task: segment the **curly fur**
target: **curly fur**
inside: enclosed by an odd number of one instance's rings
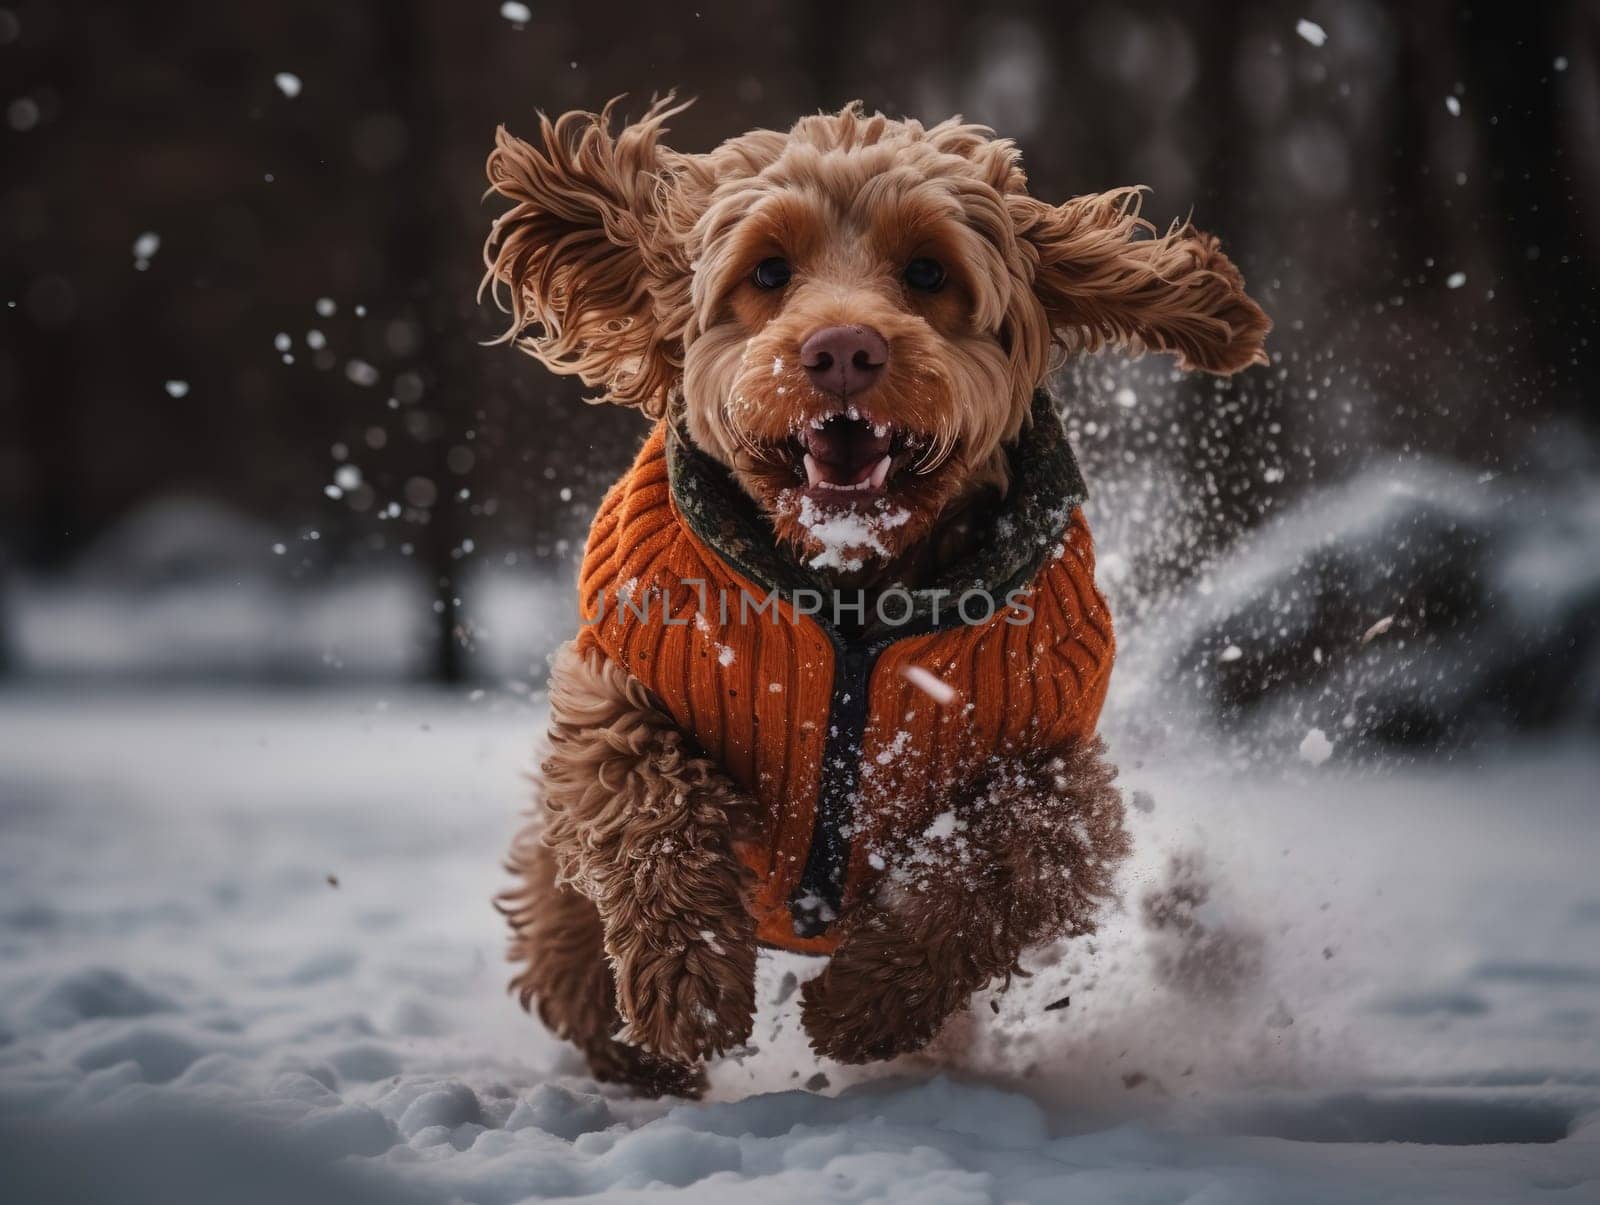
[[[616,1039],[615,1033],[621,1026],[612,971],[605,955],[603,923],[594,903],[573,888],[557,884],[556,853],[543,842],[540,823],[534,822],[517,836],[506,867],[520,882],[500,896],[496,903],[514,931],[508,957],[522,968],[509,985],[525,1009],[537,1002],[538,1016],[554,1033],[578,1046],[597,1080],[624,1083],[646,1095],[698,1096],[704,1087],[704,1073],[695,1065],[661,1058]]]
[[[541,148],[516,138],[500,127],[486,167],[491,190],[515,203],[493,223],[484,251],[486,270],[479,296],[488,291],[512,319],[498,342],[512,342],[556,373],[577,375],[587,385],[606,389],[604,400],[637,406],[652,417],[660,417],[683,362],[670,337],[675,306],[657,303],[656,295],[672,292],[669,282],[689,273],[675,242],[658,238],[653,197],[664,155],[658,141],[666,120],[679,110],[668,100],[654,103],[644,117],[614,136],[609,132],[615,100],[599,114],[569,112],[553,122],[540,114]]]
[[[857,553],[911,587],[924,554],[960,537],[973,500],[1008,489],[1008,449],[1028,422],[1030,399],[1060,355],[1112,346],[1173,354],[1183,366],[1227,374],[1261,362],[1269,323],[1214,238],[1183,222],[1161,234],[1139,216],[1140,189],[1121,188],[1052,205],[1033,198],[1015,145],[959,118],[930,126],[847,108],[803,118],[789,131],[752,130],[704,154],[679,153],[663,143],[671,96],[614,130],[617,105],[539,120],[536,144],[499,130],[487,165],[490,189],[512,202],[487,236],[483,286],[511,315],[503,337],[557,373],[576,375],[610,400],[676,423],[764,509],[780,540],[805,557],[818,546],[795,501],[806,481],[794,434],[840,408],[804,371],[799,347],[829,324],[873,326],[888,349],[881,373],[853,404],[897,433],[888,489],[904,516]],[[754,811],[732,782],[690,744],[641,684],[601,655],[567,647],[552,672],[550,753],[543,765],[539,808],[513,848],[509,866],[520,881],[499,901],[513,928],[514,992],[584,1052],[596,1074],[656,1092],[698,1092],[700,1059],[743,1043],[752,1028],[755,941],[735,839]],[[817,1050],[851,1063],[919,1049],[986,983],[1015,973],[1028,946],[1089,931],[1127,846],[1113,771],[1094,740],[1006,760],[958,793],[958,834],[904,849],[895,874],[841,922],[845,936],[828,968],[804,989],[803,1022]],[[949,273],[942,289],[918,292],[901,275],[915,257],[936,257]],[[787,287],[763,290],[751,278],[756,263],[777,254],[794,268]]]
[[[733,851],[733,817],[745,803],[731,783],[704,758],[692,755],[682,735],[638,683],[597,652],[583,657],[569,644],[559,654],[551,676],[551,749],[541,768],[541,809],[514,845],[510,868],[523,882],[501,898],[515,935],[511,956],[528,964],[512,983],[525,1007],[536,998],[545,1022],[586,1049],[609,1032],[612,1015],[622,1022],[615,1040],[672,1062],[690,1064],[744,1043],[753,1024],[755,945],[742,868]]]
[[[1103,743],[1095,740],[1000,762],[964,797],[954,833],[906,850],[905,870],[882,884],[872,904],[847,922],[847,935],[825,971],[803,988],[803,1022],[816,1050],[849,1064],[918,1051],[936,1035],[946,1020],[991,980],[1020,972],[1019,958],[1028,947],[1093,931],[1095,911],[1113,892],[1114,869],[1129,851],[1115,769],[1105,758]]]

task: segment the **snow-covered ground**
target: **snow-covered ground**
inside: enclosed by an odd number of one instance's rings
[[[1600,751],[1571,743],[1382,774],[1339,765],[1239,769],[1117,738],[1138,846],[1123,907],[1096,939],[1036,959],[1035,973],[948,1030],[936,1055],[860,1073],[810,1057],[795,1025],[793,982],[814,968],[798,957],[764,962],[761,1013],[750,1052],[716,1065],[707,1103],[638,1102],[595,1087],[576,1060],[505,996],[500,919],[489,909],[540,719],[531,705],[430,695],[161,693],[41,687],[0,697],[0,1199],[23,1201],[513,1201],[546,1196],[673,1196],[700,1201],[796,1200],[1241,1202],[1600,1200],[1600,834],[1595,797]]]

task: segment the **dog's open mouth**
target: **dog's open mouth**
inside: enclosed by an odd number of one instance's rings
[[[898,464],[913,441],[892,423],[876,420],[853,409],[815,416],[803,426],[793,442],[805,480],[805,491],[817,500],[844,503],[875,498],[885,493]]]

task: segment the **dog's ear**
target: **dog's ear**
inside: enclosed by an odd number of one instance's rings
[[[540,114],[538,145],[518,139],[500,127],[486,167],[491,190],[514,203],[493,225],[483,250],[486,270],[482,285],[510,315],[510,325],[498,342],[512,342],[556,373],[578,375],[585,384],[605,390],[604,400],[635,406],[659,418],[681,373],[681,348],[676,348],[657,301],[688,275],[676,247],[662,244],[658,208],[663,168],[674,153],[659,143],[665,120],[685,107],[668,98],[654,102],[641,119],[611,132],[614,99],[600,113],[568,112],[554,121]]]
[[[1135,354],[1148,350],[1176,354],[1182,367],[1227,375],[1267,361],[1262,343],[1272,323],[1245,291],[1241,273],[1220,249],[1218,240],[1187,223],[1176,224],[1163,236],[1139,216],[1140,189],[1128,188],[1075,198],[1059,206],[1049,206],[1021,193],[1007,197],[1021,241],[1038,254],[1034,285],[1057,339],[1070,350],[1092,350],[1115,343]]]

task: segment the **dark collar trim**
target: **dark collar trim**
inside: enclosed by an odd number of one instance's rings
[[[899,636],[930,630],[935,592],[945,590],[948,600],[974,589],[988,592],[999,603],[1012,591],[1025,586],[1058,548],[1072,511],[1086,500],[1088,492],[1050,395],[1042,389],[1034,394],[1030,421],[1009,453],[1013,478],[1009,492],[974,554],[949,568],[937,582],[911,592],[916,607],[908,621],[880,634]],[[779,543],[768,519],[720,463],[693,445],[684,431],[674,425],[667,430],[666,451],[670,490],[679,512],[694,533],[738,572],[762,588],[776,590],[789,603],[797,590],[817,591],[825,600],[834,597],[835,586],[800,562]],[[947,601],[939,611],[943,627],[961,624],[957,609]]]

